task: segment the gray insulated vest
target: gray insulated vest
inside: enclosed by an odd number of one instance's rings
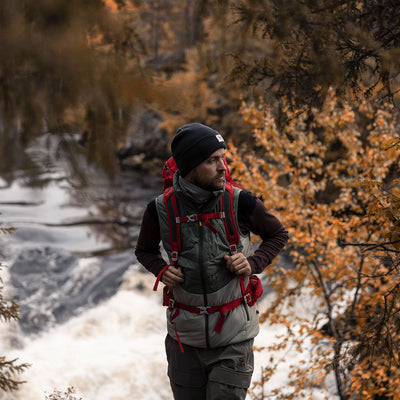
[[[241,297],[242,294],[239,277],[227,270],[224,255],[230,255],[230,245],[226,236],[224,222],[221,218],[209,220],[218,232],[214,232],[201,221],[190,221],[180,224],[181,240],[181,250],[178,257],[178,263],[184,273],[184,282],[172,288],[175,301],[186,305],[198,307],[210,307],[222,305]],[[220,312],[199,314],[180,309],[177,317],[174,309],[167,309],[168,333],[177,340],[176,331],[181,342],[194,347],[209,348],[219,347],[253,338],[258,334],[259,328],[256,305],[242,304],[226,313],[222,329],[219,333],[214,330],[220,317]],[[194,206],[179,188],[174,183],[174,192],[180,217],[196,214],[217,213],[221,210],[220,200],[225,191],[213,192],[213,198],[199,210],[194,208]],[[164,200],[164,195],[160,195],[156,200],[157,211],[159,216],[161,240],[171,263],[172,259],[168,216]],[[250,244],[249,235],[243,235],[239,229],[240,239],[237,250],[248,256],[250,252]],[[233,214],[238,227],[237,214],[240,189],[234,187],[233,198]],[[172,323],[170,315],[175,315]],[[248,284],[247,276],[244,283]]]

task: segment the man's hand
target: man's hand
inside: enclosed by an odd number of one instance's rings
[[[178,283],[180,283],[184,281],[184,277],[181,269],[178,265],[178,267],[171,265],[163,272],[161,280],[166,286],[173,287]]]
[[[233,273],[237,275],[242,275],[249,276],[251,273],[251,267],[247,259],[244,255],[243,253],[237,253],[230,256],[225,254],[224,258],[227,262],[226,263],[226,267]]]

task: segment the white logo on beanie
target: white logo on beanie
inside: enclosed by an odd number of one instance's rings
[[[224,142],[224,141],[223,137],[219,134],[216,134],[216,138],[217,138],[219,142]]]

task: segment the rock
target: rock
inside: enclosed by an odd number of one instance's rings
[[[167,159],[169,154],[168,145],[169,141],[167,132],[159,128],[159,125],[162,120],[161,116],[156,111],[145,109],[141,109],[131,115],[131,120],[128,126],[127,136],[125,144],[117,153],[122,165],[129,166],[143,166],[146,161],[156,159]]]
[[[123,280],[123,275],[133,261],[132,251],[100,257],[79,258],[62,248],[46,246],[39,248],[23,248],[10,269],[10,282],[12,286],[13,298],[20,306],[20,318],[19,323],[23,332],[32,333],[37,333],[57,323],[61,323],[84,310],[115,294]]]

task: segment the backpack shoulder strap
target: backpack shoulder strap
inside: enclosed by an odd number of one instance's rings
[[[233,204],[234,190],[232,184],[227,182],[225,191],[224,195],[221,200],[221,206],[224,211],[225,209],[225,216],[224,221],[226,236],[230,246],[230,250],[231,254],[236,254],[240,237],[233,209]],[[246,289],[243,275],[240,275],[240,283],[242,294],[245,295]]]
[[[237,252],[237,248],[240,238],[238,229],[233,209],[233,202],[234,192],[232,184],[227,182],[224,195],[221,199],[221,208],[225,215],[224,222],[225,229],[226,235],[230,248],[231,254],[235,254]]]
[[[171,185],[164,193],[164,202],[167,214],[170,240],[171,250],[172,252],[171,257],[173,262],[177,262],[177,257],[181,250],[181,245],[180,224],[176,222],[179,217],[179,213],[176,200],[174,193],[174,189]]]
[[[177,265],[178,257],[181,250],[181,246],[180,223],[176,223],[179,218],[179,214],[175,196],[173,186],[170,186],[164,191],[163,198],[167,214],[171,251],[171,263],[167,265],[158,273],[156,281],[153,290],[156,291],[158,287],[158,284],[161,279],[162,275],[167,268],[172,265]]]

